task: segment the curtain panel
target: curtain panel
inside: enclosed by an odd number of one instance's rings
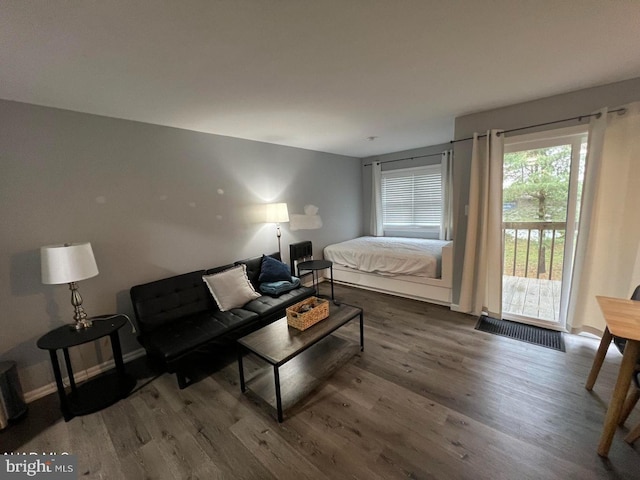
[[[502,187],[504,142],[500,130],[492,130],[487,133],[485,141],[480,141],[476,132],[473,137],[467,230],[460,298],[458,306],[459,311],[476,315],[480,315],[484,312],[495,318],[500,318],[502,297],[501,287],[502,269]]]
[[[448,150],[442,153],[441,165],[442,173],[442,202],[443,206],[439,240],[451,240],[453,233],[453,213],[452,196],[453,174],[453,150]]]
[[[371,166],[372,168],[372,190],[371,207],[370,232],[372,236],[384,236],[382,204],[381,179],[381,162],[373,162]]]
[[[585,175],[577,241],[567,319],[567,329],[573,333],[588,332],[601,335],[606,326],[596,300],[596,295],[628,298],[640,281],[640,162],[640,102],[625,106],[626,111],[623,115],[607,114],[607,108],[603,109],[599,118],[593,117],[590,126]]]

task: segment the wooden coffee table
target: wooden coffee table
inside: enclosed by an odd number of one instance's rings
[[[238,361],[241,391],[246,392],[248,383],[251,391],[276,408],[278,422],[283,422],[283,408],[288,408],[304,397],[337,369],[348,358],[353,355],[353,343],[331,335],[336,330],[358,317],[360,322],[360,352],[364,349],[363,309],[345,304],[337,305],[330,304],[330,316],[302,332],[288,326],[286,316],[238,340]],[[273,382],[268,368],[255,374],[245,383],[243,357],[246,352],[253,353],[273,367]]]

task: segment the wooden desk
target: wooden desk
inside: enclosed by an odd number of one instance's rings
[[[631,300],[608,297],[596,296],[607,325],[585,386],[586,390],[592,390],[613,336],[621,337],[627,340],[615,387],[606,414],[603,430],[597,451],[600,456],[607,457],[617,426],[625,399],[634,371],[640,349],[640,302]]]

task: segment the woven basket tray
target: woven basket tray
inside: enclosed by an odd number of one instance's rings
[[[329,313],[329,301],[315,297],[310,297],[286,309],[287,322],[289,326],[303,331],[322,320],[328,317]],[[313,306],[309,311],[300,311],[307,306]]]

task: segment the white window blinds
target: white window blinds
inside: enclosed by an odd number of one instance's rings
[[[409,228],[414,229],[431,229],[436,226],[439,230],[442,216],[442,178],[441,165],[437,164],[423,167],[385,171],[381,175],[383,222],[385,229]]]

